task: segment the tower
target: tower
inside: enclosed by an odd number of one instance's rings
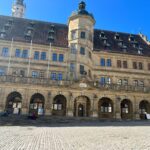
[[[94,32],[93,27],[94,29],[95,20],[92,14],[91,14],[86,10],[86,6],[85,2],[81,1],[79,4],[78,9],[77,11],[72,13],[72,14],[69,18],[68,25],[69,29],[68,34],[68,42],[70,50],[69,60],[70,64],[70,78],[76,79],[78,80],[82,78],[82,76],[85,76],[92,79],[92,74],[91,70],[92,66],[92,58],[93,42],[93,36]]]
[[[23,1],[25,0],[16,0],[14,4],[13,2],[12,9],[12,16],[15,17],[23,18],[24,16],[26,6],[25,5]]]

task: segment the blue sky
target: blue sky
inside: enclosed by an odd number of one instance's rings
[[[134,33],[139,33],[140,31],[146,35],[150,38],[150,0],[84,0],[87,4],[87,10],[93,14],[95,18],[96,22],[95,28],[109,30],[125,32]],[[27,6],[26,13],[26,18],[27,18],[46,21],[62,23],[67,24],[68,17],[70,16],[71,12],[77,9],[78,4],[80,0],[29,0],[25,0],[26,6]],[[0,15],[11,15],[11,8],[12,0],[0,0]]]

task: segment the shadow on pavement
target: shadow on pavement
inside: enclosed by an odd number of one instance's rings
[[[136,121],[132,120],[114,120],[90,118],[84,118],[66,117],[53,117],[49,116],[40,117],[35,120],[31,120],[26,117],[28,116],[16,116],[13,115],[13,116],[4,117],[0,117],[0,126],[19,126],[26,127],[24,126],[42,127],[110,127],[108,126],[115,127],[120,126],[124,127],[125,126],[129,127],[144,126],[150,126],[150,121],[148,120],[140,120]]]

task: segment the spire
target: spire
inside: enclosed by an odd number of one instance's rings
[[[24,0],[16,0],[14,4],[12,6],[12,16],[15,17],[23,18],[24,16],[26,5],[25,7]]]
[[[20,5],[24,5],[23,2],[25,0],[16,0],[16,4]]]

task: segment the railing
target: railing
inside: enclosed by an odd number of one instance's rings
[[[71,81],[64,80],[60,81],[56,80],[52,80],[45,78],[36,78],[26,77],[14,76],[10,76],[6,75],[4,76],[0,76],[0,83],[12,83],[27,84],[37,85],[50,86],[69,86],[71,83]]]
[[[150,93],[150,87],[140,86],[129,85],[125,85],[111,84],[102,84],[94,83],[90,83],[93,84],[94,87],[99,89],[102,90],[107,90],[118,91],[122,91],[135,92],[139,92]]]
[[[24,77],[16,76],[6,75],[2,75],[4,76],[0,76],[0,83],[10,83],[27,84],[34,85],[51,86],[66,86],[64,87],[70,86],[76,83],[79,84],[80,84],[80,81],[63,80],[61,81],[48,79],[46,78],[40,78]],[[96,82],[91,81],[91,82],[84,83],[87,84],[87,87],[92,87],[100,90],[103,91],[103,90],[108,91],[122,91],[133,92],[137,92],[150,93],[150,87],[135,86],[131,85],[126,85],[110,84],[100,84]],[[77,87],[80,88],[80,86]]]

